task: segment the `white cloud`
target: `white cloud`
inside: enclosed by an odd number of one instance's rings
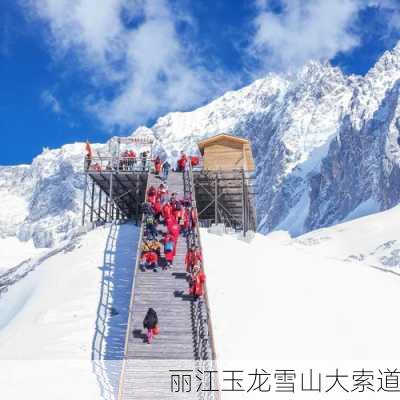
[[[260,60],[263,67],[292,69],[302,65],[310,59],[321,60],[325,61],[331,59],[341,52],[349,52],[360,44],[360,38],[357,33],[357,19],[361,10],[371,6],[379,7],[386,12],[395,3],[391,0],[282,0],[283,12],[277,13],[271,11],[271,0],[255,0],[255,4],[258,10],[257,16],[254,22],[256,31],[251,46],[251,53]]]
[[[330,59],[340,51],[347,51],[358,45],[358,38],[348,30],[358,11],[358,3],[353,0],[338,0],[334,1],[318,0],[283,0],[284,10],[280,15],[268,10],[268,4],[262,7],[255,21],[256,33],[253,42],[253,50],[261,57],[266,57],[265,61],[276,63],[280,67],[296,67],[311,59]]]
[[[43,91],[41,95],[41,99],[43,103],[45,106],[50,108],[53,113],[57,114],[61,114],[63,111],[61,106],[59,102],[56,98],[50,91],[46,90],[44,91]]]
[[[172,11],[167,0],[22,0],[34,16],[47,22],[51,34],[49,42],[57,57],[64,57],[70,54],[77,55],[81,66],[88,72],[91,81],[99,91],[106,88],[115,94],[107,98],[94,95],[86,102],[88,109],[96,113],[105,124],[125,126],[144,121],[165,111],[191,107],[206,99],[220,88],[218,83],[196,57],[192,47],[177,35],[176,29],[177,17]]]

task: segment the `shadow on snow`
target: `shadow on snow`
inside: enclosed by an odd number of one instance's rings
[[[131,224],[113,224],[108,227],[109,231],[104,253],[103,264],[100,268],[102,272],[102,276],[99,301],[92,345],[93,370],[100,386],[102,398],[108,400],[117,399],[120,374],[124,353],[125,339],[129,315],[129,308],[134,277],[134,271],[139,234],[139,228]]]

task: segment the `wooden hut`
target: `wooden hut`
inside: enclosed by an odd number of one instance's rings
[[[203,157],[203,168],[194,170],[193,175],[198,213],[200,221],[205,227],[213,223],[222,223],[237,230],[243,230],[244,234],[249,230],[256,230],[256,215],[254,207],[254,171],[255,167],[249,140],[235,136],[223,134],[205,139],[197,144]]]
[[[201,141],[198,144],[199,149],[203,158],[203,166],[204,170],[215,171],[231,171],[239,169],[242,169],[246,171],[254,171],[254,162],[252,154],[250,141],[246,139],[226,134],[220,134]]]

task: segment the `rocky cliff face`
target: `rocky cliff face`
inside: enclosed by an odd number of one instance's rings
[[[269,75],[240,90],[230,92],[208,104],[191,112],[174,112],[160,118],[151,128],[140,127],[132,135],[150,135],[156,139],[156,150],[174,160],[182,149],[194,153],[198,139],[220,133],[237,134],[251,139],[255,158],[258,190],[257,209],[260,231],[265,233],[277,229],[289,230],[294,235],[394,206],[400,200],[400,148],[398,142],[399,131],[400,45],[384,55],[365,77],[346,76],[336,67],[311,61],[299,72],[289,76]],[[82,169],[83,144],[77,143],[57,150],[45,151],[33,161],[32,166],[0,167],[0,193],[5,200],[0,216],[0,232],[1,236],[16,235],[23,240],[33,239],[38,246],[49,246],[66,237],[79,226],[83,182]],[[95,145],[96,151],[105,151],[105,145]]]
[[[79,227],[84,179],[82,171],[84,148],[83,143],[71,144],[56,150],[44,150],[42,154],[35,158],[30,166],[0,167],[0,192],[3,202],[3,210],[0,214],[0,236],[16,236],[21,240],[26,241],[32,239],[37,247],[51,247],[59,241],[66,239]],[[97,146],[100,150],[103,146]]]

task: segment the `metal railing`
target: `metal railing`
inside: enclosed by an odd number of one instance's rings
[[[200,362],[200,370],[203,370],[202,366],[207,365],[211,363],[212,369],[217,370],[216,363],[216,357],[209,302],[207,292],[207,284],[204,282],[204,297],[196,302],[192,302],[192,315],[194,327],[195,345],[195,356]],[[184,184],[184,196],[191,202],[191,206],[197,211],[192,165],[188,164],[183,174]],[[203,373],[202,378],[203,378],[202,385],[206,388],[217,387],[217,391],[207,391],[199,392],[201,399],[213,400],[221,398],[220,394],[218,377],[212,386],[211,374]],[[202,247],[200,238],[199,223],[197,220],[195,228],[190,230],[187,238],[188,242],[188,246],[194,245],[202,251]]]
[[[121,173],[128,172],[149,172],[152,166],[153,160],[148,157],[125,157],[98,156],[90,158],[84,157],[84,171],[91,173],[98,173],[117,172]]]

